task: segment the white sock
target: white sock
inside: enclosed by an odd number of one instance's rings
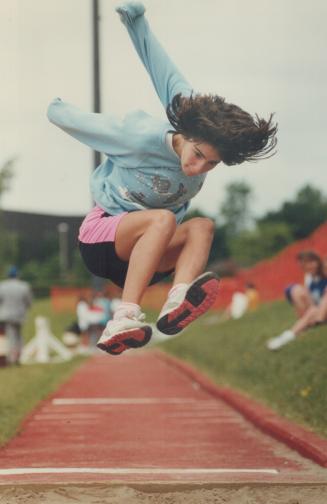
[[[292,330],[285,330],[283,334],[285,338],[286,339],[291,341],[291,340],[295,339],[296,335],[295,334]]]
[[[117,309],[114,313],[113,318],[113,320],[119,320],[122,318],[127,317],[131,318],[136,317],[136,318],[140,315],[141,311],[141,309],[139,305],[135,303],[125,302],[121,302]]]

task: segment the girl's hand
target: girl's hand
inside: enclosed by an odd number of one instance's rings
[[[121,21],[124,23],[129,23],[131,24],[137,17],[141,16],[145,13],[145,9],[144,5],[140,2],[134,1],[129,1],[118,5],[115,10],[120,16]]]

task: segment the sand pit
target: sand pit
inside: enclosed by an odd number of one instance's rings
[[[117,487],[109,487],[104,485],[78,486],[35,487],[0,487],[0,504],[7,504],[141,504],[275,504],[327,504],[327,486],[276,486],[229,488],[195,489],[182,491],[146,492],[125,486]]]

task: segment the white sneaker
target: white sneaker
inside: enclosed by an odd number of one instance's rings
[[[189,286],[184,289],[178,289],[175,294],[174,292],[169,296],[160,313],[156,324],[157,328],[161,333],[169,335],[174,335],[182,331],[185,327],[207,311],[213,304],[218,294],[219,280],[217,276],[211,272],[206,272],[194,280]]]
[[[267,348],[270,350],[277,350],[283,346],[294,340],[296,337],[294,333],[290,330],[286,330],[280,335],[276,337],[269,339],[267,343]]]
[[[141,321],[145,319],[145,314],[140,314],[139,316],[135,316],[131,318],[126,316],[118,320],[110,320],[107,325],[96,345],[98,348],[111,354],[112,355],[118,355],[128,349],[141,347],[145,345],[150,341],[152,333],[152,327],[149,325]]]

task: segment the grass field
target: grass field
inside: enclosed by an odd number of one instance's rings
[[[248,314],[238,321],[227,321],[208,325],[213,314],[208,314],[189,327],[187,331],[178,337],[162,345],[162,349],[194,364],[217,383],[232,386],[249,394],[289,418],[310,427],[317,432],[327,437],[327,325],[308,331],[291,344],[287,345],[277,352],[269,352],[264,345],[267,339],[278,334],[294,322],[294,313],[285,301],[263,305],[257,312]]]
[[[37,364],[0,368],[0,445],[2,445],[11,437],[16,433],[23,418],[36,406],[38,402],[57,389],[59,385],[69,377],[73,371],[84,359],[79,357],[63,363],[49,364]],[[64,329],[73,318],[73,314],[65,314],[55,315],[51,312],[49,300],[42,300],[34,303],[24,327],[24,336],[26,341],[30,339],[35,334],[34,325],[34,317],[37,315],[43,315],[49,318],[52,332],[58,337],[62,335]]]

